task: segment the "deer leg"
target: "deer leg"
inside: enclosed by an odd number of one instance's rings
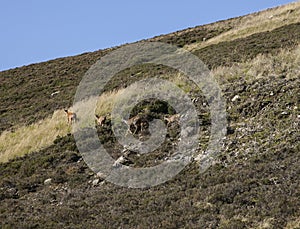
[[[133,133],[134,134],[135,134],[138,128],[136,124],[134,124],[135,129]]]

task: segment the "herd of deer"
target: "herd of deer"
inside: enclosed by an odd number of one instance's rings
[[[146,128],[147,124],[147,120],[144,119],[146,118],[142,116],[138,114],[138,115],[135,116],[127,120],[125,120],[123,119],[122,121],[127,124],[128,128],[128,132],[135,134],[138,130],[139,129],[142,131]],[[77,119],[76,113],[73,112],[68,110],[63,110],[66,112],[68,124],[76,123]],[[178,114],[174,114],[176,115],[169,115],[164,117],[164,119],[167,123],[167,127],[172,123],[176,121],[180,118],[180,115]],[[107,116],[100,116],[96,114],[95,117],[98,126],[104,126]],[[133,127],[133,131],[132,132],[131,127]]]

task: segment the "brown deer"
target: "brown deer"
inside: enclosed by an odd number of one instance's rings
[[[103,126],[106,120],[106,116],[100,116],[96,114],[95,116],[96,118],[97,123],[99,126]]]
[[[167,122],[167,126],[170,126],[168,125],[176,121],[180,118],[180,115],[179,114],[175,114],[173,115],[169,115],[171,116],[164,117],[164,120],[168,121]]]
[[[73,112],[66,109],[64,111],[66,112],[67,118],[69,124],[75,123],[77,120],[77,118],[76,113]]]
[[[143,128],[144,125],[142,121],[142,117],[139,115],[137,115],[133,117],[127,120],[122,119],[124,120],[123,121],[127,124],[128,128],[126,135],[127,134],[128,134],[129,131],[131,134],[135,134],[140,126],[142,132]],[[130,126],[131,127],[132,126],[133,124],[134,130],[132,133]]]

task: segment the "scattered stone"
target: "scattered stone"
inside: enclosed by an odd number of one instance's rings
[[[131,164],[132,162],[130,160],[123,156],[122,156],[118,158],[113,165],[114,167],[118,167],[120,164],[127,165]]]
[[[229,126],[227,128],[227,133],[226,131],[227,135],[235,134],[233,133],[235,132],[234,128],[233,128]]]
[[[97,179],[93,180],[92,183],[93,186],[97,186],[99,184],[100,180],[98,177]]]
[[[192,103],[197,103],[199,99],[199,97],[196,97],[192,99]]]
[[[5,197],[12,198],[18,198],[19,194],[18,193],[18,189],[14,187],[10,188],[9,188],[5,190],[4,195]]]
[[[50,185],[52,182],[52,180],[53,179],[49,178],[44,181],[44,185]]]
[[[60,93],[60,91],[56,91],[52,93],[51,92],[51,97],[55,95]]]
[[[182,130],[182,134],[181,134],[183,138],[185,138],[196,134],[196,133],[193,127],[187,127],[186,129]]]
[[[234,102],[240,100],[240,96],[239,95],[235,95],[232,99],[231,101]]]
[[[100,172],[99,171],[96,175],[97,178],[105,179],[106,175],[104,173]]]

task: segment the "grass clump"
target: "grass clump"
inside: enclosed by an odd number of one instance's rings
[[[254,14],[247,15],[239,18],[239,20],[235,19],[222,22],[221,21],[219,26],[223,24],[230,24],[232,28],[229,30],[211,38],[204,41],[185,45],[184,48],[190,51],[192,51],[225,41],[232,41],[236,39],[243,38],[250,36],[256,33],[260,33],[273,30],[286,25],[299,22],[300,14],[300,1],[293,3],[259,12]],[[213,25],[207,25],[207,27],[214,26]]]
[[[63,136],[67,134],[70,130],[70,126],[67,125],[65,114],[63,110],[59,110],[54,112],[51,118],[48,118],[27,126],[20,127],[13,131],[4,131],[0,136],[0,162],[5,162],[12,158],[22,156],[28,153],[39,150],[47,146],[50,146],[58,135]]]
[[[237,63],[229,67],[224,66],[218,67],[210,72],[216,79],[220,85],[222,85],[236,81],[243,81],[249,83],[253,82],[257,80],[262,79],[266,76],[270,76],[279,77],[284,76],[284,78],[290,79],[299,77],[300,63],[300,44],[293,49],[288,50],[284,49],[280,50],[276,55],[266,54],[260,54],[253,59],[245,62]]]

